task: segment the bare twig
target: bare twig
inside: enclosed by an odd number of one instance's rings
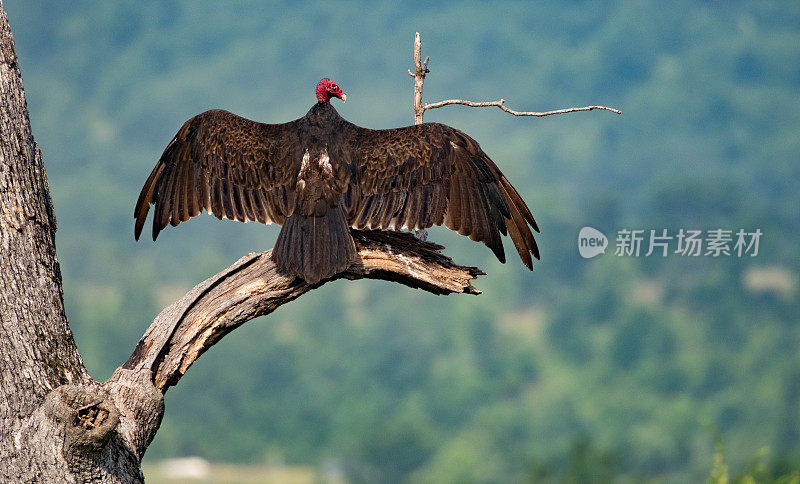
[[[414,79],[414,106],[415,124],[422,124],[424,112],[429,109],[433,109],[455,104],[465,105],[471,107],[497,107],[504,111],[517,116],[530,116],[539,117],[583,111],[600,110],[606,110],[619,114],[623,114],[620,110],[604,106],[590,106],[565,108],[542,112],[522,111],[515,111],[505,106],[505,100],[477,102],[458,99],[453,99],[430,103],[422,104],[422,93],[425,76],[429,71],[427,67],[430,58],[426,57],[425,61],[421,63],[421,45],[420,34],[415,32],[414,53],[415,72],[407,71]]]
[[[602,110],[607,110],[619,114],[623,114],[620,110],[604,106],[590,106],[565,108],[542,112],[535,112],[515,111],[505,106],[503,98],[498,101],[491,101],[477,102],[458,99],[451,99],[432,103],[427,103],[422,106],[422,110],[434,109],[449,105],[458,104],[473,107],[498,107],[502,110],[516,116],[529,116],[542,117],[551,115],[568,113],[582,111],[589,111],[597,109]]]
[[[415,124],[422,124],[424,109],[422,105],[422,99],[423,85],[426,74],[429,72],[428,67],[429,57],[426,57],[424,61],[421,61],[421,41],[419,32],[415,32],[414,55],[415,72],[413,73],[409,69],[409,73],[414,79],[414,106]]]
[[[270,257],[271,251],[249,254],[218,274],[206,280],[159,314],[144,335],[131,356],[119,371],[143,371],[150,376],[156,388],[164,394],[168,387],[174,385],[200,355],[225,335],[247,321],[266,314],[331,280],[342,278],[351,279],[380,279],[396,282],[436,294],[464,293],[480,294],[469,282],[482,273],[478,268],[459,266],[438,251],[443,247],[429,242],[423,242],[406,233],[383,231],[365,231],[351,230],[361,259],[333,278],[313,285],[298,278],[284,276],[278,272]]]

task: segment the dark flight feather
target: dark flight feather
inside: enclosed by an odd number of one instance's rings
[[[302,118],[285,124],[265,124],[251,121],[222,110],[207,111],[187,121],[168,145],[142,189],[134,211],[136,240],[140,237],[150,205],[155,205],[152,230],[153,241],[168,224],[176,225],[206,210],[218,218],[283,224],[272,256],[281,270],[313,283],[337,274],[357,258],[354,243],[347,229],[422,229],[441,224],[489,247],[501,262],[506,262],[501,235],[509,235],[526,267],[532,268],[532,257],[539,259],[539,252],[531,230],[538,231],[532,215],[521,197],[475,140],[458,130],[436,122],[385,130],[364,129],[344,120],[328,102],[319,102]]]

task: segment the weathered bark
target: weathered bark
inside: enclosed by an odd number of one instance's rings
[[[164,311],[153,322],[127,362],[105,384],[94,381],[86,371],[76,347],[64,311],[60,272],[55,253],[55,218],[41,156],[32,135],[11,32],[0,0],[0,397],[0,482],[143,482],[140,461],[158,429],[164,411],[163,393],[178,381],[195,359],[223,336],[250,319],[267,313],[328,281],[312,285],[277,273],[268,253],[251,254],[202,283]],[[458,266],[438,252],[441,247],[416,240],[407,234],[353,231],[361,260],[330,280],[372,278],[393,281],[437,294],[460,292],[478,294],[469,281],[481,273],[478,269]]]
[[[56,434],[62,435],[71,429],[68,423],[55,424],[69,406],[58,406],[58,394],[50,393],[56,388],[66,384],[79,388],[91,381],[78,353],[64,313],[60,272],[55,253],[55,219],[41,155],[32,136],[19,68],[5,11],[0,7],[0,332],[0,393],[0,482],[32,482],[63,473],[66,461],[52,454],[52,447],[66,443],[66,439],[50,438]]]
[[[271,251],[251,254],[242,258],[229,268],[203,282],[157,316],[138,344],[133,354],[118,372],[131,371],[152,375],[154,386],[162,392],[176,383],[197,358],[223,336],[250,319],[264,315],[329,281],[343,278],[352,279],[367,278],[389,280],[437,294],[463,293],[480,294],[469,282],[481,273],[477,268],[458,266],[439,252],[442,247],[432,243],[419,241],[408,233],[352,230],[360,258],[342,273],[316,284],[309,284],[302,279],[280,275],[270,257]],[[118,378],[116,373],[111,380]]]
[[[0,401],[0,414],[4,417],[14,412],[30,413],[47,393],[59,384],[86,381],[88,377],[73,341],[64,311],[59,265],[56,259],[54,238],[56,222],[40,152],[32,137],[20,73],[6,16],[4,10],[0,14],[0,158],[0,265],[3,269],[0,273],[0,323],[6,340],[15,348],[24,347],[23,342],[37,338],[43,342],[29,349],[29,358],[20,359],[15,352],[1,352],[0,359],[4,388],[9,385],[21,390]],[[26,325],[25,321],[32,318],[46,324]],[[0,432],[8,432],[8,427],[3,425]]]

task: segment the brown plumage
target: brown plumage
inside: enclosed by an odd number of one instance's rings
[[[422,229],[441,224],[489,247],[501,262],[506,262],[500,234],[510,236],[524,264],[532,270],[532,257],[540,257],[531,229],[538,230],[532,215],[522,198],[474,139],[456,129],[436,122],[385,130],[364,129],[342,119],[329,102],[331,97],[347,98],[338,86],[326,78],[317,86],[318,103],[304,117],[284,124],[261,124],[222,110],[210,110],[187,121],[168,145],[145,184],[135,207],[135,236],[138,241],[151,204],[155,206],[152,229],[153,240],[169,224],[174,226],[205,210],[221,218],[283,225],[272,256],[281,272],[301,277],[312,284],[344,270],[358,256],[348,227],[360,229]]]

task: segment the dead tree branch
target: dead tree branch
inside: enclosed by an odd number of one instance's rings
[[[505,106],[503,98],[498,101],[491,101],[477,102],[458,99],[451,99],[432,103],[427,103],[422,106],[423,110],[433,109],[455,104],[465,105],[471,107],[498,107],[502,110],[516,116],[529,116],[542,117],[552,115],[583,111],[600,110],[607,110],[619,114],[623,114],[620,110],[613,108],[602,106],[573,107],[541,112],[515,111]]]
[[[430,72],[428,68],[429,57],[425,58],[424,62],[421,61],[421,42],[420,35],[417,31],[415,35],[414,50],[414,57],[415,69],[413,73],[409,68],[408,72],[414,79],[414,106],[415,124],[422,124],[424,112],[429,109],[433,109],[456,104],[472,107],[497,107],[506,112],[516,116],[530,116],[539,117],[583,111],[600,110],[606,110],[619,114],[623,114],[620,110],[604,106],[590,106],[565,108],[542,112],[528,111],[516,111],[506,107],[504,99],[497,101],[487,101],[479,102],[457,99],[452,99],[431,103],[422,104],[422,97],[423,85],[426,74]]]
[[[247,321],[266,314],[331,280],[340,279],[379,279],[396,282],[436,294],[464,293],[480,294],[469,282],[482,273],[478,268],[460,266],[440,253],[442,246],[418,240],[408,233],[352,230],[361,259],[333,278],[313,285],[298,278],[284,276],[278,272],[270,257],[271,251],[250,254],[223,271],[198,285],[183,297],[160,313],[143,336],[130,358],[117,372],[150,375],[156,388],[163,393],[178,381],[199,356],[225,335]]]
[[[423,114],[425,109],[422,105],[422,99],[423,85],[426,74],[429,72],[428,67],[429,57],[426,57],[424,61],[421,61],[421,40],[419,32],[415,33],[414,52],[415,72],[408,71],[411,76],[414,77],[414,104],[415,124],[421,124],[423,121]]]

